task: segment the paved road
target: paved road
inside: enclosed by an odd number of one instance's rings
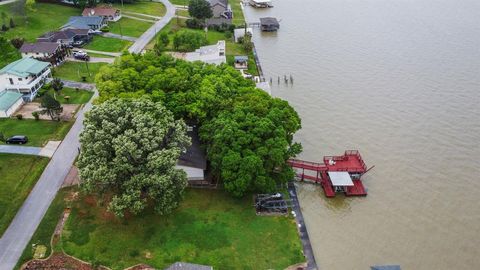
[[[160,2],[164,4],[166,8],[166,15],[158,21],[138,38],[136,42],[127,50],[132,53],[141,53],[147,44],[155,37],[156,33],[162,29],[175,15],[175,7],[167,0],[154,0]]]
[[[105,37],[115,38],[118,39],[125,40],[129,41],[134,42],[138,39],[137,38],[123,35],[116,34],[108,32],[101,34]],[[149,20],[147,20],[145,21],[151,22],[153,22]],[[122,16],[126,17],[125,15]],[[142,18],[141,20],[143,20]]]
[[[39,155],[41,150],[42,150],[42,147],[21,146],[15,145],[0,145],[0,153],[20,154],[31,155]]]
[[[13,269],[22,253],[42,219],[44,215],[69,171],[77,155],[80,146],[79,139],[79,135],[83,127],[84,112],[88,111],[91,107],[91,100],[78,114],[76,121],[55,153],[40,178],[0,240],[0,270],[9,270]],[[94,97],[98,95],[96,91]]]
[[[107,52],[94,50],[86,49],[82,49],[83,51],[93,53],[106,55],[116,57],[121,55],[123,53],[117,52]]]
[[[89,61],[87,62],[92,63],[107,63],[111,64],[115,62],[115,58],[109,57],[90,57]],[[76,59],[72,57],[68,57],[67,60],[67,61],[76,62],[85,62],[84,60]]]
[[[141,18],[134,16],[123,14],[122,17],[129,18],[134,20],[143,21],[151,23],[155,23],[156,21],[155,19],[151,19]]]
[[[137,16],[153,18],[153,19],[158,20],[162,18],[161,16],[155,16],[147,14],[134,12],[133,12],[126,11],[122,12],[122,16],[126,15],[125,14],[137,15]]]
[[[85,90],[93,91],[95,88],[95,84],[86,83],[82,83],[73,81],[63,80],[62,78],[62,82],[63,82],[65,87],[73,88],[77,88]]]

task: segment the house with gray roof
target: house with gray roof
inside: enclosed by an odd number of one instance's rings
[[[31,57],[41,61],[48,62],[52,65],[55,66],[63,62],[67,55],[67,50],[66,46],[55,42],[37,42],[33,43],[24,43],[20,49],[23,58]]]
[[[39,89],[44,85],[47,80],[52,77],[49,63],[40,61],[30,57],[26,57],[11,63],[4,67],[0,71],[0,92],[5,91],[10,91],[22,94],[23,99],[28,102],[34,99]]]
[[[68,23],[62,26],[62,29],[82,29],[99,30],[105,26],[107,25],[107,20],[105,17],[101,16],[71,16],[69,19]]]
[[[73,46],[74,43],[85,43],[91,40],[90,29],[66,29],[52,32],[48,32],[37,38],[37,41],[42,42],[54,42],[65,45],[69,46]]]
[[[220,25],[225,24],[229,25],[232,24],[233,13],[230,5],[227,0],[208,0],[209,3],[213,14],[212,18],[207,19],[206,22],[207,26],[214,25]]]

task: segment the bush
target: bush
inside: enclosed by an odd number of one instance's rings
[[[33,114],[31,115],[36,119],[34,120],[39,120],[39,113],[35,111],[31,113]]]
[[[3,24],[1,28],[1,30],[5,32],[8,31],[9,28],[4,24]]]
[[[228,31],[226,31],[225,34],[225,38],[227,39],[231,39],[232,37],[232,32]]]
[[[46,89],[47,90],[51,89],[51,82],[49,83],[44,84],[44,87],[43,85],[42,89]]]
[[[21,114],[17,114],[16,117],[18,120],[22,120],[23,119],[23,115]]]
[[[17,37],[10,40],[10,41],[13,46],[17,49],[20,49],[24,43],[24,38],[21,38]]]
[[[196,29],[203,29],[204,26],[203,23],[195,19],[187,19],[185,23],[186,23],[187,28]]]
[[[10,18],[10,23],[9,21],[10,27],[11,28],[15,28],[16,26],[13,20],[13,18]]]
[[[178,31],[174,36],[173,41],[173,46],[175,50],[184,51],[192,51],[202,46],[207,44],[207,41],[204,33],[199,32],[186,29]]]
[[[101,31],[104,32],[109,32],[110,31],[109,26],[106,26],[102,28]]]
[[[4,142],[5,141],[5,137],[3,133],[1,131],[0,134],[0,141]]]

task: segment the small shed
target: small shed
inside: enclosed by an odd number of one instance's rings
[[[280,27],[279,23],[277,19],[273,17],[263,17],[265,18],[260,18],[260,26],[262,31],[267,31],[271,32],[273,31],[277,31]]]
[[[239,39],[243,38],[247,33],[251,35],[253,35],[253,31],[252,28],[248,27],[249,28],[240,28],[234,29],[234,40],[237,44],[239,41]]]
[[[0,93],[0,118],[4,118],[9,117],[18,110],[23,103],[22,94],[21,94],[17,92],[7,91],[3,91],[1,92]]]
[[[248,56],[235,56],[234,59],[234,67],[237,69],[247,69],[248,67]]]

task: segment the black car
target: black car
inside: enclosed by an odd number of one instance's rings
[[[8,144],[24,144],[28,142],[28,140],[27,136],[19,135],[15,136],[13,136],[7,139],[6,142]]]

